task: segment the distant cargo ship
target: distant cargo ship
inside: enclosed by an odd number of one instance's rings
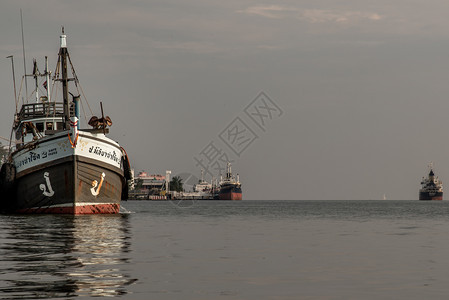
[[[222,178],[220,183],[219,198],[221,200],[242,200],[242,190],[241,185],[239,181],[239,175],[236,176],[238,177],[233,176],[231,170],[231,165],[228,161],[227,165],[226,176],[224,179]]]
[[[433,170],[432,165],[428,165],[430,170],[427,178],[423,177],[421,183],[422,187],[419,191],[419,200],[443,200],[443,185],[441,181],[435,175]]]

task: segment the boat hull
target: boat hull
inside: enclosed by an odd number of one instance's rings
[[[427,201],[432,200],[443,200],[443,192],[439,192],[430,194],[429,192],[420,192],[419,195],[419,200]]]
[[[221,188],[219,194],[219,199],[222,200],[242,200],[242,192],[241,187],[233,186],[227,186]]]
[[[83,136],[84,149],[64,147],[65,137],[56,140],[58,147],[51,141],[39,143],[32,151],[36,153],[44,153],[50,142],[54,153],[65,153],[61,155],[55,155],[57,158],[35,163],[30,163],[30,167],[21,169],[16,175],[14,196],[7,206],[11,212],[19,213],[81,214],[112,214],[119,213],[122,191],[126,183],[123,170],[119,167],[121,163],[108,163],[107,159],[96,159],[94,155],[84,155],[83,151],[88,152],[88,149],[102,148],[103,153],[109,153],[113,150],[116,157],[120,151],[119,147],[102,139],[89,136]],[[16,155],[16,166],[21,166],[20,161],[24,162],[22,157],[29,157],[31,149]]]

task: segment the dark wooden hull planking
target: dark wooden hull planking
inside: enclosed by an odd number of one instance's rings
[[[43,164],[31,172],[22,176],[19,173],[16,180],[16,195],[12,210],[18,213],[51,213],[74,214],[91,214],[118,213],[120,209],[120,204],[122,189],[124,182],[123,171],[117,168],[115,169],[106,165],[100,165],[97,161],[77,156],[72,156],[58,160]]]

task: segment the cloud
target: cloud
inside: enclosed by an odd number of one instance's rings
[[[337,11],[327,10],[313,9],[311,10],[305,10],[301,12],[299,18],[311,23],[324,23],[328,22],[339,23],[351,23],[358,22],[366,20],[375,21],[381,20],[384,17],[376,13],[363,12],[357,11]]]
[[[373,12],[353,11],[328,10],[318,9],[302,9],[293,7],[277,5],[264,5],[260,6],[252,6],[245,9],[237,11],[239,13],[264,17],[274,19],[294,18],[311,23],[355,23],[368,20],[369,21],[378,21],[384,18],[382,15]]]
[[[288,12],[297,12],[297,9],[284,6],[276,5],[267,5],[263,6],[255,6],[249,7],[244,10],[240,10],[236,12],[251,15],[256,15],[268,18],[276,19],[279,18],[284,18]]]
[[[157,49],[169,50],[178,51],[188,52],[200,54],[205,54],[222,52],[224,50],[219,47],[213,43],[207,42],[200,42],[190,41],[186,42],[176,41],[169,42],[157,41],[152,42],[152,48]]]

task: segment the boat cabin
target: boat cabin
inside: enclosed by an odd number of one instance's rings
[[[15,131],[16,133],[16,140],[18,145],[25,144],[39,138],[43,137],[47,135],[51,135],[64,130],[64,107],[62,102],[46,102],[44,101],[40,103],[24,104],[16,117]],[[69,108],[71,115],[74,115],[74,105],[72,102]]]

